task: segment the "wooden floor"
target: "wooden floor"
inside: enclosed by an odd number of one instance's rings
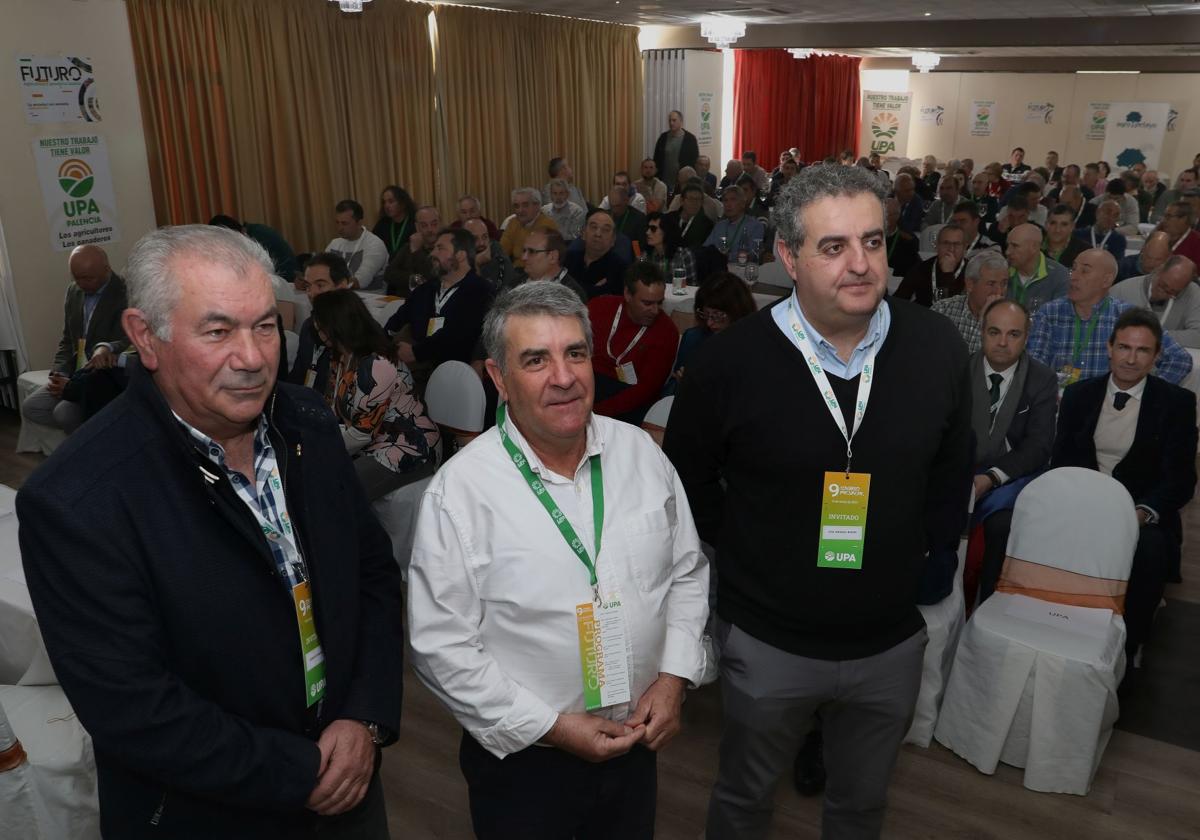
[[[1131,840],[1158,838],[1200,839],[1200,753],[1115,730],[1089,796],[1083,797],[1034,793],[1022,788],[1020,771],[1002,765],[995,775],[986,777],[942,747],[903,747],[893,782],[884,837],[896,840]],[[406,674],[403,721],[399,743],[385,752],[383,775],[392,836],[398,840],[471,838],[465,788],[456,761],[461,729],[411,673]],[[684,709],[685,731],[660,755],[657,836],[661,840],[695,840],[702,836],[708,796],[715,773],[720,726],[719,686],[712,685],[690,693]],[[775,837],[805,839],[819,837],[820,800],[799,797],[785,778],[776,795]],[[17,488],[42,457],[14,454],[17,427],[15,416],[0,410],[0,482]],[[1168,589],[1168,597],[1200,603],[1200,551],[1185,551],[1183,575],[1186,583]],[[1184,512],[1186,546],[1200,546],[1200,501],[1193,501]]]

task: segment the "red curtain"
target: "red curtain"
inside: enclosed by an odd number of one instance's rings
[[[783,49],[735,50],[734,99],[734,154],[739,155],[745,150],[755,150],[760,165],[770,171],[776,166],[780,152],[793,146],[799,147],[802,161],[813,162],[857,146],[860,116],[859,58],[843,56],[814,56],[798,61]]]

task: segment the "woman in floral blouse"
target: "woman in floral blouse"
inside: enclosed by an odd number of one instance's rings
[[[413,392],[413,377],[405,364],[396,360],[396,349],[355,291],[346,289],[327,292],[313,299],[312,323],[319,337],[332,352],[329,381],[323,393],[341,426],[343,438],[369,500],[374,500],[403,485],[433,473],[437,463],[438,430]]]

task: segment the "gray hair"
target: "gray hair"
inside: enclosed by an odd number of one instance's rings
[[[266,250],[254,240],[239,232],[223,227],[194,224],[160,228],[147,234],[136,242],[128,257],[125,275],[130,307],[141,310],[154,334],[163,341],[171,341],[171,316],[180,299],[182,279],[177,272],[177,261],[184,257],[191,257],[228,268],[244,279],[257,267],[270,277],[276,273]]]
[[[831,197],[853,197],[867,193],[879,201],[880,224],[882,228],[884,221],[883,203],[884,192],[877,178],[870,172],[860,167],[828,166],[811,166],[803,169],[781,190],[772,213],[772,219],[776,227],[777,235],[794,254],[804,245],[805,235],[802,214],[807,206],[821,199]]]
[[[593,339],[588,310],[576,294],[564,285],[553,281],[527,281],[522,284],[500,295],[485,317],[482,332],[482,338],[488,357],[496,362],[502,373],[506,372],[507,356],[506,328],[508,319],[513,316],[526,316],[574,317],[580,322],[590,356],[593,346]]]
[[[548,182],[547,189],[551,190],[558,187],[569,192],[569,187],[565,179],[555,178]]]
[[[969,259],[965,271],[965,280],[978,281],[984,269],[992,269],[1004,271],[1007,275],[1009,268],[1008,262],[1001,252],[988,248],[977,253]]]
[[[531,197],[534,202],[540,206],[542,203],[542,199],[540,191],[532,187],[520,187],[513,190],[511,194],[511,201],[515,203],[521,195],[525,195]]]

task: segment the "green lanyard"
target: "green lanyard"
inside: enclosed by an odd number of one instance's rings
[[[390,221],[390,227],[392,250],[393,254],[404,241],[403,236],[408,224],[408,217],[406,216],[404,221],[400,227],[400,233],[396,235],[396,225],[394,221]]]
[[[624,228],[627,220],[630,214],[628,208],[622,216],[620,222],[618,225],[618,231],[623,233]]]
[[[1107,312],[1108,306],[1108,300],[1106,297],[1099,312],[1094,314],[1089,320],[1086,329],[1081,332],[1082,322],[1077,313],[1074,314],[1073,337],[1074,349],[1072,359],[1072,366],[1079,366],[1083,348],[1089,344],[1101,315]]]
[[[594,563],[572,526],[550,495],[542,483],[533,473],[527,460],[505,430],[506,404],[501,403],[496,410],[496,425],[504,446],[515,466],[556,525],[568,545],[587,569],[595,601],[599,602],[598,582]],[[603,487],[601,459],[599,454],[590,457],[595,546],[597,558],[600,551],[604,512]]]

